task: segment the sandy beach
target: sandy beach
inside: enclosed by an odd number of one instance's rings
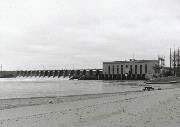
[[[171,89],[167,89],[151,91],[141,91],[112,93],[104,94],[100,94],[76,96],[62,97],[52,98],[48,97],[43,99],[44,103],[42,103],[42,98],[36,99],[37,103],[39,99],[39,104],[29,105],[30,104],[22,105],[21,101],[26,102],[28,101],[25,99],[20,101],[18,100],[21,104],[18,108],[18,105],[2,109],[2,104],[1,102],[0,119],[0,127],[179,127],[180,123],[180,88],[173,88]],[[33,98],[29,99],[33,101]]]

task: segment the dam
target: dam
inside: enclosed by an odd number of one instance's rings
[[[32,78],[30,77],[37,78],[69,78],[71,80],[77,79],[80,80],[144,80],[145,78],[146,77],[137,75],[136,77],[132,77],[130,74],[126,76],[125,74],[103,74],[103,70],[101,69],[80,69],[76,70],[27,70],[9,71],[1,71],[0,74],[0,78]]]
[[[45,77],[48,78],[53,77],[53,78],[57,77],[55,78],[65,77],[69,77],[69,79],[73,79],[86,80],[102,80],[103,78],[103,76],[102,69],[78,69],[76,70],[25,70],[11,71],[1,72],[0,76],[3,78],[7,77],[7,78],[12,76],[13,77],[38,77],[36,78],[41,77],[41,78]]]

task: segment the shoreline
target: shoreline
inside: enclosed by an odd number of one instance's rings
[[[75,101],[70,101],[62,103],[54,104],[47,104],[32,106],[22,107],[3,110],[0,111],[0,127],[18,127],[20,126],[25,127],[29,127],[33,126],[38,127],[54,127],[58,126],[67,127],[103,127],[108,126],[108,127],[131,126],[136,126],[140,127],[144,126],[151,127],[170,127],[168,126],[178,127],[180,122],[180,93],[180,88],[176,88],[172,89],[164,89],[159,91],[133,92],[130,94],[123,94],[105,95],[99,98],[97,97]]]
[[[0,99],[0,111],[2,110],[15,108],[31,106],[41,105],[48,104],[57,104],[66,102],[75,101],[90,99],[98,98],[102,98],[108,96],[123,95],[130,94],[138,92],[147,92],[140,89],[137,90],[127,91],[114,92],[96,93],[79,94],[62,96],[52,96],[36,97],[20,98],[16,98]],[[172,87],[168,88],[164,88],[161,90],[170,89],[174,89],[177,87],[173,88],[174,87],[170,88]],[[155,90],[156,92],[157,88]],[[156,87],[157,87],[158,86],[154,86]],[[143,89],[143,86],[142,87]]]
[[[66,102],[75,101],[90,99],[98,98],[102,98],[108,96],[123,95],[130,94],[136,92],[145,92],[141,90],[137,90],[135,91],[127,91],[123,92],[103,93],[88,94],[76,95],[60,96],[52,96],[38,97],[22,98],[16,98],[4,99],[0,99],[0,110],[4,110],[7,109],[23,107],[30,106],[40,105],[49,104],[57,104]]]

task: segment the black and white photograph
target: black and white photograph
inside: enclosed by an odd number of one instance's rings
[[[0,127],[180,127],[180,29],[180,0],[0,0]]]

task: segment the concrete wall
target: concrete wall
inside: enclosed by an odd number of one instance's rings
[[[0,78],[11,78],[16,77],[17,73],[16,71],[0,71]]]

